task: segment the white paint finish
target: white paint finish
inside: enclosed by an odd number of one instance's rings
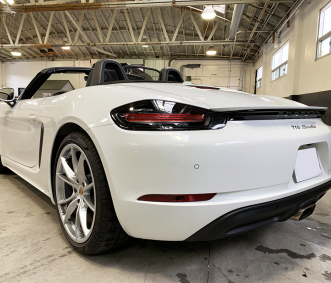
[[[272,82],[271,81],[271,63],[272,55],[278,50],[273,48],[272,39],[264,47],[262,53],[255,65],[254,71],[263,65],[263,72],[262,87],[256,90],[258,94],[262,94],[286,97],[295,94],[300,94],[324,91],[331,89],[330,71],[331,61],[331,56],[326,56],[315,61],[319,11],[326,1],[306,1],[299,9],[291,20],[291,28],[284,27],[281,34],[281,46],[288,40],[290,44],[289,49],[288,74]]]
[[[43,104],[47,99],[42,99],[28,100],[18,101],[17,104],[12,108],[5,103],[1,102],[0,109],[0,134],[5,156],[21,164],[31,168],[37,165],[39,158],[40,141],[42,124],[37,118]],[[35,119],[32,118],[33,115]]]
[[[112,194],[115,199],[115,207],[122,225],[127,233],[136,237],[161,240],[183,240],[221,215],[236,208],[285,197],[306,190],[331,178],[329,161],[324,164],[323,175],[305,183],[293,184],[292,175],[295,164],[297,150],[302,144],[330,140],[330,129],[319,120],[306,123],[316,123],[318,130],[314,132],[305,131],[298,133],[291,128],[293,121],[283,121],[256,121],[237,123],[232,121],[223,130],[204,132],[167,132],[163,133],[147,132],[131,132],[118,129],[115,125],[91,129],[100,147],[110,149],[102,152],[103,163],[108,166],[114,190]],[[207,193],[215,192],[219,194],[210,201],[197,203],[150,203],[135,201],[139,197],[146,194],[174,194]],[[113,139],[109,139],[104,134],[106,130]],[[194,164],[200,164],[199,170],[194,169]],[[320,149],[320,155],[325,153]],[[296,121],[301,124],[306,122]]]

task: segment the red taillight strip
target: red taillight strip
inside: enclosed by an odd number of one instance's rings
[[[179,122],[202,122],[204,119],[204,114],[174,114],[152,113],[126,113],[124,114],[123,114],[125,118],[128,122],[143,122],[147,123],[152,122],[170,122],[174,123]]]
[[[207,201],[213,198],[216,194],[217,193],[209,193],[207,194],[201,194],[181,195],[156,195],[158,194],[145,195],[138,198],[139,201],[160,202],[190,202],[203,201]]]

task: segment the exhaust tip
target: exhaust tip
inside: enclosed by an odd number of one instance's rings
[[[315,203],[300,209],[293,215],[292,215],[291,219],[298,221],[299,221],[309,216],[313,213],[316,206],[316,204]]]

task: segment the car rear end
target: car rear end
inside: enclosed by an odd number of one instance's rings
[[[330,127],[322,122],[321,117],[326,111],[322,108],[311,108],[304,106],[284,106],[230,107],[205,109],[193,106],[186,107],[173,105],[170,112],[165,100],[156,100],[147,105],[145,100],[117,107],[110,113],[115,124],[91,129],[102,150],[102,158],[111,180],[111,191],[117,215],[122,226],[129,235],[139,238],[176,241],[183,240],[193,241],[202,240],[211,240],[243,232],[276,221],[285,221],[291,217],[301,219],[311,214],[318,199],[322,197],[329,188],[331,179],[330,156],[331,136]],[[201,121],[201,114],[207,121]]]

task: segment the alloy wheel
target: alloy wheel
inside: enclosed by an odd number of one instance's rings
[[[83,150],[77,144],[67,144],[62,150],[57,161],[55,187],[56,185],[56,200],[61,220],[66,231],[73,240],[78,243],[84,243],[90,236],[94,226],[96,211],[95,188],[93,175],[89,161]]]

